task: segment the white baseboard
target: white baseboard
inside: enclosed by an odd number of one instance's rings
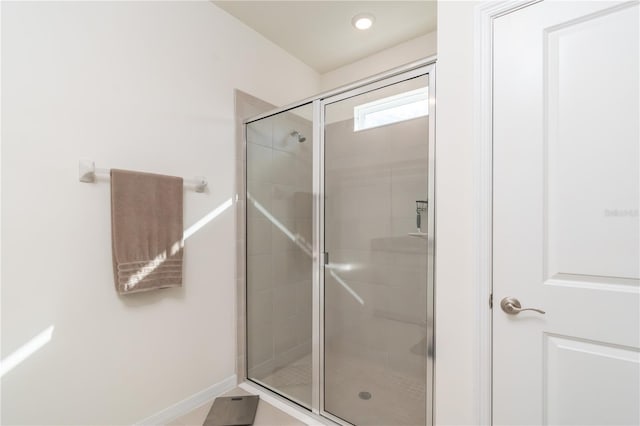
[[[144,419],[135,423],[135,425],[164,425],[192,411],[207,402],[237,386],[237,376],[233,375],[209,387],[190,396],[183,400],[172,405]]]

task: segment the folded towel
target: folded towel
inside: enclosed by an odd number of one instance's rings
[[[111,169],[112,252],[115,284],[118,293],[123,294],[145,291],[161,288],[182,286],[183,228],[183,178],[122,170]]]

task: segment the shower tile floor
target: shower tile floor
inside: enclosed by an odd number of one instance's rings
[[[272,389],[273,389],[304,406],[309,407],[312,396],[311,397],[311,390],[312,362],[311,353],[287,365],[276,370],[272,373],[259,380],[263,384]]]
[[[425,382],[400,373],[391,371],[372,361],[341,354],[335,370],[327,374],[327,391],[325,404],[328,412],[355,423],[359,426],[403,426],[424,425],[425,405]],[[291,398],[300,401],[311,401],[311,355],[307,355],[261,379],[261,382],[277,389]],[[259,404],[254,426],[299,426],[305,424],[261,400]],[[203,425],[214,400],[171,422],[167,426]],[[232,396],[249,394],[242,389],[237,388],[224,395]],[[365,400],[360,398],[360,392],[369,392],[372,398]]]
[[[334,371],[327,371],[325,383],[327,388],[325,396],[325,407],[328,412],[360,426],[396,426],[425,425],[426,395],[425,381],[389,369],[371,360],[361,359],[341,353],[339,359],[332,355]],[[307,355],[263,378],[261,382],[280,391],[296,401],[311,401],[311,355]],[[371,399],[363,399],[359,396],[361,392],[371,393]]]

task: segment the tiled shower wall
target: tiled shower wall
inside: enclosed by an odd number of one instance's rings
[[[311,298],[312,277],[311,273],[312,187],[312,124],[308,119],[291,112],[285,112],[247,125],[247,218],[248,236],[247,243],[248,339],[250,343],[248,356],[249,376],[260,379],[280,367],[298,359],[311,351],[312,326],[311,321]],[[307,140],[300,143],[292,131],[299,131]],[[312,115],[310,105],[296,110],[308,108],[308,116]]]
[[[371,361],[386,369],[421,380],[426,376],[426,359],[427,247],[426,239],[409,236],[416,228],[416,200],[427,200],[428,118],[424,117],[357,132],[353,131],[353,119],[329,124],[326,129],[326,213],[325,236],[333,273],[325,272],[325,331],[327,350]],[[427,230],[427,220],[423,213],[422,231]],[[342,284],[348,286],[361,300],[349,293]]]

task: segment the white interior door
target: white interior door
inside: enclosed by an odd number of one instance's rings
[[[605,425],[640,424],[640,325],[639,124],[639,2],[582,2],[539,2],[494,20],[494,185],[493,378],[493,420],[495,424],[556,424]],[[516,297],[524,308],[537,308],[546,312],[525,311],[511,315],[500,309],[502,299]]]

